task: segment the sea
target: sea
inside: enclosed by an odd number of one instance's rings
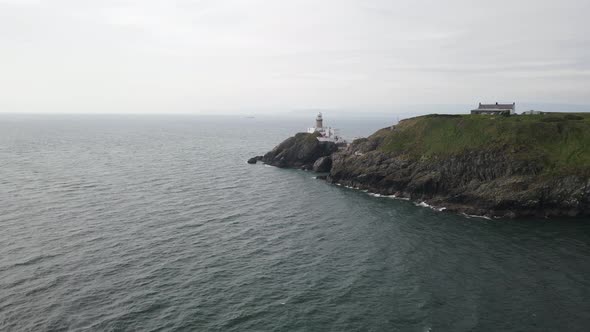
[[[549,219],[493,220],[441,212],[409,202],[328,184],[310,172],[247,164],[247,158],[265,153],[286,138],[312,125],[315,115],[264,115],[260,116],[0,114],[0,331],[529,331],[590,331],[590,219]],[[394,116],[353,116],[331,117],[325,113],[324,118],[347,138],[366,136],[397,121]]]

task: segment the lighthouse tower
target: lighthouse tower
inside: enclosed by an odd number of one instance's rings
[[[316,126],[314,126],[318,129],[322,129],[323,127],[323,121],[322,114],[321,112],[317,114],[316,121]]]
[[[339,144],[344,144],[347,142],[337,133],[337,129],[330,127],[323,127],[323,119],[321,111],[317,116],[315,126],[316,127],[308,128],[307,132],[311,134],[318,133],[317,139],[321,142],[331,142]]]

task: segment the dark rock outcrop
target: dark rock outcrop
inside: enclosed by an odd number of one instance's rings
[[[247,160],[247,163],[250,164],[255,164],[259,161],[262,161],[263,156],[256,156],[254,157],[253,157]]]
[[[315,172],[321,173],[330,172],[332,165],[332,160],[330,156],[326,156],[318,159],[314,162],[312,170]]]
[[[282,168],[299,168],[309,170],[313,169],[314,163],[320,158],[329,156],[338,150],[337,144],[330,142],[321,142],[317,140],[319,134],[299,133],[294,136],[289,138],[281,143],[272,150],[264,155],[261,160],[266,164]]]

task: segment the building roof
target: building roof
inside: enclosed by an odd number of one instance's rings
[[[481,110],[514,110],[515,108],[515,103],[511,104],[497,104],[499,103],[491,104],[483,104],[479,103],[479,105],[478,109]]]

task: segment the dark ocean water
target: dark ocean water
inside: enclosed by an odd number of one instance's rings
[[[246,164],[246,158],[264,152],[311,122],[304,118],[256,118],[188,116],[149,116],[1,115],[0,120],[0,331],[123,331],[527,331],[588,331],[590,327],[590,220],[486,220],[436,212],[407,202],[375,197],[313,179],[313,173]],[[333,119],[347,137],[366,135],[392,121],[385,119],[348,119]]]

